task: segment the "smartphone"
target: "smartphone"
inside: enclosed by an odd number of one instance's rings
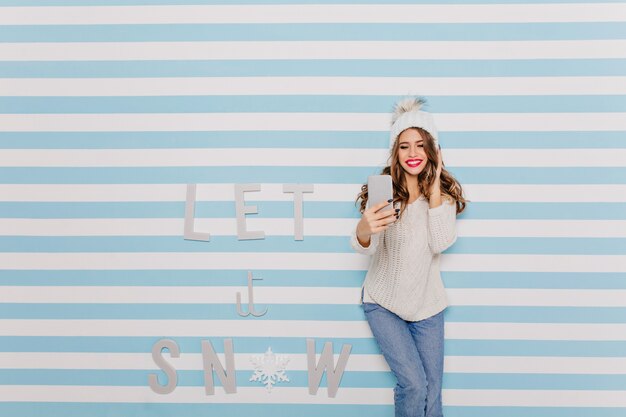
[[[384,201],[387,201],[393,198],[393,192],[392,179],[390,175],[372,175],[368,177],[368,197],[367,208],[371,207]],[[390,202],[387,206],[383,207],[380,211],[394,208]]]

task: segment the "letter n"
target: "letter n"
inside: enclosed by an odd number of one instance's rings
[[[236,393],[236,374],[234,362],[233,344],[232,339],[224,339],[224,350],[226,365],[226,371],[225,371],[210,342],[205,340],[201,341],[204,372],[205,390],[206,395],[214,395],[215,391],[214,387],[213,370],[216,373],[226,393]]]

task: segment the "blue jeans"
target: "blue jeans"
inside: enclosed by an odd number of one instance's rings
[[[378,304],[370,303],[363,303],[362,307],[372,332],[386,361],[398,381],[394,391],[395,417],[443,417],[441,394],[443,373],[444,347],[444,322],[443,311],[429,318],[415,322],[406,321]]]

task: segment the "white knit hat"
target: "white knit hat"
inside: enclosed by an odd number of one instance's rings
[[[392,148],[398,136],[406,129],[412,127],[419,127],[429,132],[433,138],[435,146],[438,147],[438,133],[432,115],[428,112],[419,110],[425,102],[425,99],[411,97],[402,100],[396,103],[392,119],[392,124],[390,134],[390,148]]]

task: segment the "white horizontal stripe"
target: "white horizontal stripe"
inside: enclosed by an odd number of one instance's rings
[[[66,319],[2,319],[0,323],[0,336],[139,336],[162,337],[270,337],[349,338],[373,338],[367,321],[260,320],[152,320]],[[532,323],[500,323],[446,322],[445,327],[446,338],[451,339],[482,340],[587,340],[622,341],[626,340],[626,324]]]
[[[499,356],[446,356],[444,362],[444,373],[489,373],[502,374],[506,373],[561,374],[582,374],[611,375],[626,374],[626,358],[568,357]],[[0,352],[0,369],[98,369],[135,370],[158,369],[149,353],[36,352]],[[346,371],[389,372],[389,368],[383,356],[378,354],[352,354],[347,362]],[[200,353],[186,353],[182,351],[179,358],[172,358],[167,352],[163,352],[163,357],[178,370],[203,370],[202,357]],[[276,355],[287,355],[289,359],[286,371],[307,371],[306,353],[277,352],[272,349]],[[234,344],[234,362],[237,370],[254,370],[250,359],[265,352],[249,353],[237,353],[237,345]],[[217,353],[221,363],[225,363],[224,354]],[[211,341],[214,349],[218,349],[219,343]],[[336,364],[339,355],[334,354]],[[302,351],[306,350],[302,342]]]
[[[457,322],[445,324],[446,337],[450,339],[505,340],[626,340],[626,324],[580,324],[560,323],[556,324],[550,323],[486,323]],[[623,332],[618,334],[612,332]]]
[[[194,253],[154,252],[145,253],[107,252],[80,252],[80,257],[75,253],[62,253],[0,252],[0,263],[4,269],[31,270],[109,270],[113,269],[148,270],[171,269],[175,270],[204,269],[253,270],[257,269],[304,270],[367,270],[370,257],[356,253],[283,253],[277,252],[259,253],[237,252]],[[452,271],[577,272],[626,272],[626,255],[550,255],[448,254],[443,253],[441,257],[441,271]],[[197,242],[207,245],[212,242]]]
[[[626,358],[570,357],[545,357],[523,356],[512,357],[500,356],[445,356],[444,372],[467,373],[516,373],[549,374],[626,374]]]
[[[549,237],[608,238],[626,238],[626,221],[622,220],[536,220],[516,219],[514,220],[457,220],[457,234],[461,237]]]
[[[12,61],[137,60],[213,60],[236,59],[441,59],[455,60],[536,59],[605,59],[626,57],[626,40],[542,40],[538,41],[212,41],[190,42],[78,42],[0,43],[0,61]]]
[[[626,166],[626,149],[446,149],[441,152],[446,165],[452,167],[609,167]]]
[[[0,236],[178,236],[183,238],[184,218],[179,219],[159,218],[139,219],[135,218],[121,219],[78,219],[58,219],[0,218]],[[527,237],[626,238],[626,220],[472,220],[458,219],[457,224],[457,236],[462,237]],[[303,217],[303,230],[304,238],[311,236],[340,236],[349,237],[360,219],[308,218],[305,210]],[[246,216],[247,229],[264,231],[266,237],[275,236],[295,236],[293,218],[269,218],[257,219]],[[195,231],[209,233],[213,236],[237,236],[237,228],[234,209],[230,218],[196,218],[195,223]]]
[[[246,404],[350,404],[358,405],[367,404],[389,405],[393,403],[393,393],[392,389],[368,388],[353,388],[339,387],[335,398],[329,398],[325,387],[320,387],[316,395],[310,395],[307,387],[291,387],[286,383],[278,384],[270,394],[260,382],[258,387],[237,387],[237,392],[228,394],[220,387],[215,387],[215,395],[206,395],[203,386],[188,387],[184,386],[177,387],[172,393],[165,395],[152,392],[147,381],[145,386],[93,386],[17,385],[4,385],[0,393],[0,402],[65,402],[132,403],[213,403]]]
[[[83,302],[96,303],[182,303],[231,304],[235,315],[236,295],[238,291],[241,295],[244,306],[248,303],[247,277],[243,275],[239,286],[195,287],[191,286],[171,287],[138,287],[74,286],[70,287],[38,286],[21,287],[17,286],[2,286],[0,293],[0,302],[35,303],[79,303]],[[255,286],[254,291],[254,304],[351,304],[355,305],[359,303],[360,288],[296,287],[267,287]],[[262,278],[264,274],[254,278]]]
[[[473,202],[544,202],[549,203],[553,202],[562,203],[585,202],[626,202],[626,185],[614,184],[559,184],[557,188],[553,185],[533,184],[463,184],[464,194]]]
[[[465,254],[444,254],[441,258],[441,271],[491,271],[516,272],[626,272],[626,256],[616,255],[520,255],[515,254],[511,255],[483,254],[479,255]]]
[[[455,289],[446,289],[451,305],[456,306],[554,306],[563,307],[567,306],[578,307],[626,307],[626,290],[566,289],[497,289],[482,288],[478,289],[470,288]]]
[[[327,95],[405,95],[408,86],[426,96],[447,95],[575,95],[589,94],[618,95],[626,93],[626,77],[615,76],[589,77],[392,77],[269,77],[226,77],[110,78],[54,78],[0,79],[0,96],[138,96],[199,95],[302,95],[306,94]]]
[[[202,386],[194,387],[178,387],[171,393],[166,395],[154,393],[145,383],[146,387],[124,386],[77,386],[33,385],[6,385],[0,393],[0,401],[11,402],[37,402],[158,403],[220,403],[243,404],[316,404],[393,405],[393,390],[388,388],[357,388],[339,387],[335,398],[328,397],[326,388],[320,387],[316,395],[310,395],[306,387],[290,387],[279,384],[270,394],[262,387],[237,387],[237,393],[227,395],[221,387],[216,387],[214,395],[206,395]],[[577,390],[482,390],[444,389],[442,401],[444,406],[506,406],[537,407],[626,407],[626,396],[624,391],[594,390],[589,391]]]
[[[389,115],[384,113],[182,113],[151,113],[149,114],[0,114],[0,131],[51,132],[76,131],[80,132],[95,131],[111,132],[124,131],[253,131],[265,130],[288,131],[373,131],[388,132]],[[626,130],[626,113],[604,113],[445,113],[433,114],[440,132],[495,131],[605,131]]]
[[[332,321],[260,320],[106,320],[83,319],[79,320],[37,319],[0,319],[0,336],[132,336],[179,337],[187,336],[192,337],[301,337],[318,338],[322,337],[371,338],[372,334],[366,321]]]
[[[106,353],[62,352],[0,352],[0,369],[105,369],[128,370],[132,369],[143,370],[159,370],[149,353]],[[373,354],[369,355],[351,353],[345,371],[360,371],[389,372],[389,368],[382,355]],[[187,353],[181,351],[180,358],[172,358],[167,351],[161,355],[173,366],[178,370],[203,370],[202,357],[200,353]],[[273,352],[277,355],[289,356],[289,360],[286,371],[307,371],[307,357],[305,353],[279,352],[272,348]],[[239,371],[251,371],[255,368],[250,360],[256,356],[263,355],[264,351],[253,353],[237,353],[237,345],[235,341],[234,346],[234,353],[235,368]],[[211,341],[215,350],[222,347],[219,342]],[[224,354],[218,353],[219,360],[225,365]],[[305,339],[302,343],[302,352],[306,351]],[[337,365],[339,355],[335,354],[333,359]],[[319,352],[315,357],[319,361]],[[321,340],[316,343],[321,346]],[[333,346],[338,347],[337,342]]]
[[[134,303],[138,304],[151,303],[207,303],[232,304],[234,312],[237,291],[242,294],[242,303],[247,304],[247,286],[211,287],[112,287],[81,286],[63,287],[37,286],[3,286],[0,295],[0,303]],[[447,290],[451,306],[499,306],[602,307],[626,307],[626,290],[574,290],[518,289],[455,288]],[[359,288],[291,287],[254,287],[255,304],[358,304],[360,292]]]
[[[579,22],[606,22],[626,20],[626,8],[624,4],[604,3],[584,4],[485,4],[465,5],[461,4],[379,5],[342,5],[338,4],[308,5],[244,5],[175,5],[126,6],[52,7],[3,7],[0,24],[5,25],[113,24],[216,23],[420,23],[468,23]]]
[[[176,184],[0,184],[0,201],[39,202],[167,202],[173,201],[182,202],[186,201],[186,185]],[[471,202],[517,202],[626,202],[626,185],[616,184],[561,184],[557,187],[551,184],[463,184],[464,196]],[[353,202],[360,191],[361,184],[315,184],[313,193],[303,193],[304,202]],[[196,190],[196,201],[227,201],[234,202],[234,184],[199,183]],[[245,198],[249,201],[270,201],[293,202],[293,193],[283,193],[283,184],[260,183],[261,190],[257,192],[245,192]]]
[[[489,390],[452,389],[443,391],[443,403],[448,406],[476,406],[553,407],[626,407],[626,391],[592,390],[594,391],[573,390]]]
[[[180,287],[130,286],[119,287],[113,286],[3,286],[0,292],[0,302],[9,303],[142,303],[181,303],[232,304],[234,313],[237,291],[242,295],[242,303],[247,305],[248,295],[246,278],[243,274],[238,286],[184,286]],[[488,289],[456,288],[446,290],[451,306],[553,306],[592,307],[626,307],[626,290],[566,289]],[[359,304],[360,288],[320,287],[271,287],[255,286],[254,291],[254,304],[342,304],[355,305]],[[272,278],[263,274],[259,278]]]
[[[385,167],[390,152],[386,149],[296,148],[197,148],[184,149],[4,149],[0,155],[0,167],[179,167],[202,166],[288,166],[351,167],[374,166]],[[446,149],[441,151],[444,163],[450,167],[626,167],[626,149]]]

